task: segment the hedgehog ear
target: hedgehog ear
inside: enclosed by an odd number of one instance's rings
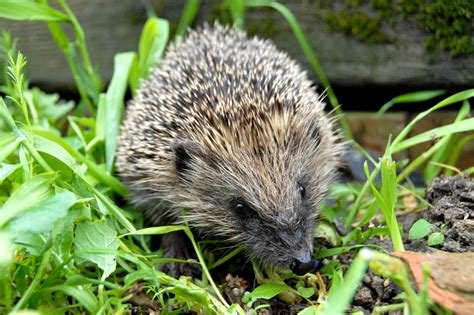
[[[202,159],[206,156],[204,152],[198,143],[191,141],[185,141],[179,143],[175,145],[173,149],[174,161],[176,169],[179,174],[183,174],[191,169],[191,164],[197,159]]]

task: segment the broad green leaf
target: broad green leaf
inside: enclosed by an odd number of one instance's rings
[[[50,235],[46,234],[45,235],[32,233],[24,233],[15,235],[15,244],[24,247],[31,255],[39,257],[44,254],[46,250],[50,248],[52,244],[52,239]]]
[[[55,222],[66,215],[68,209],[74,204],[76,199],[74,194],[68,191],[62,191],[53,196],[34,205],[24,211],[22,215],[14,219],[8,224],[8,228],[13,236],[30,233],[37,234],[48,232],[52,230]]]
[[[101,249],[110,249],[115,250],[118,248],[119,244],[116,231],[112,229],[103,221],[96,221],[94,222],[87,221],[77,224],[74,243],[76,251],[98,248]],[[107,278],[116,268],[116,255],[112,254],[78,254],[78,261],[88,261],[93,263],[103,270],[103,279]]]
[[[9,264],[11,261],[13,257],[13,245],[10,236],[6,233],[1,231],[0,236],[0,266],[4,266]]]
[[[21,138],[16,137],[16,136],[11,133],[6,133],[8,134],[0,134],[0,163],[10,156],[18,146],[21,142]]]
[[[80,174],[82,174],[79,167],[77,162],[62,146],[55,142],[49,139],[42,137],[36,134],[34,138],[34,143],[35,147],[39,152],[48,154],[51,158],[48,159],[45,157],[50,165],[56,170],[60,171],[62,176],[66,180],[71,180],[73,172]],[[57,160],[52,163],[51,159]]]
[[[49,197],[51,193],[51,184],[53,181],[56,174],[54,173],[43,173],[45,174],[38,175],[23,184],[19,189],[15,191],[0,209],[0,227],[2,226],[10,220],[23,212],[33,206]]]
[[[138,56],[138,63],[140,71],[140,78],[147,78],[150,70],[162,56],[167,44],[169,36],[169,25],[168,21],[163,19],[152,17],[146,22],[140,37]]]
[[[299,312],[298,311],[298,315],[316,315],[320,314],[320,306],[313,305],[311,306],[306,308]]]
[[[21,164],[9,164],[1,163],[0,166],[0,184],[14,172],[19,168],[21,167]]]
[[[263,284],[254,289],[251,293],[252,298],[259,299],[259,298],[264,299],[270,299],[285,291],[293,291],[293,289],[287,285],[285,284],[281,284],[275,283],[277,284]]]
[[[422,238],[426,236],[430,233],[432,225],[427,221],[424,219],[418,219],[413,225],[410,229],[409,232],[409,239],[412,240],[418,239]]]
[[[61,222],[53,241],[53,246],[55,247],[55,251],[58,256],[62,258],[63,261],[67,260],[70,256],[72,247],[73,247],[75,221],[82,213],[84,209],[73,209],[68,212],[66,216]]]
[[[0,0],[0,17],[14,20],[27,21],[35,21],[58,22],[67,22],[69,21],[68,17],[59,11],[50,7],[49,6],[31,1],[23,0]]]
[[[74,298],[79,302],[81,306],[85,307],[90,314],[97,314],[99,305],[98,301],[94,294],[88,289],[84,287],[74,287],[66,285],[59,285],[46,288],[45,289],[46,292],[52,292],[59,291]]]
[[[130,53],[120,53],[115,56],[114,61],[114,71],[112,79],[107,92],[107,99],[105,113],[105,120],[107,123],[107,127],[105,131],[106,155],[106,164],[108,173],[112,173],[120,127],[123,109],[124,109],[124,96],[126,91],[129,75],[134,58],[136,58],[135,53],[128,52]]]
[[[433,246],[441,244],[444,242],[444,238],[445,238],[443,234],[439,232],[435,232],[431,234],[430,235],[427,242],[428,246]]]
[[[312,296],[313,296],[315,292],[314,288],[308,288],[300,286],[297,289],[298,294],[302,296],[304,298],[308,299]]]
[[[127,190],[124,184],[123,184],[116,178],[108,174],[92,160],[87,158],[76,150],[73,146],[68,143],[65,139],[58,136],[53,133],[43,130],[35,129],[34,132],[35,134],[50,140],[62,146],[73,158],[79,162],[84,163],[88,167],[89,173],[102,182],[111,188],[121,196],[125,196]]]
[[[209,296],[204,289],[203,291],[201,288],[194,288],[190,286],[186,283],[178,282],[169,291],[176,295],[178,299],[184,302],[194,302],[206,308],[210,308],[211,303]]]

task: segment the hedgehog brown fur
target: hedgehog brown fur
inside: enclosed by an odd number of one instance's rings
[[[186,218],[191,226],[201,233],[222,237],[231,242],[243,245],[249,256],[268,266],[307,268],[311,263],[315,223],[319,213],[317,209],[335,176],[341,146],[330,119],[324,112],[324,104],[299,66],[270,42],[257,38],[249,38],[243,33],[217,24],[192,31],[183,39],[179,39],[147,79],[142,82],[137,95],[128,106],[119,144],[116,164],[119,175],[129,187],[132,201],[136,206],[145,210],[153,224],[167,224],[180,222],[180,209],[186,208]],[[173,243],[166,252],[168,256],[179,255],[180,244]]]

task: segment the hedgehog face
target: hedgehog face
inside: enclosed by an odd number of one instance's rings
[[[312,259],[315,222],[318,216],[317,207],[326,193],[327,185],[333,165],[319,160],[320,152],[319,139],[315,139],[314,134],[310,133],[306,138],[298,140],[298,148],[291,146],[272,146],[258,151],[240,150],[224,156],[215,153],[194,142],[187,143],[175,149],[175,162],[180,178],[180,186],[177,190],[182,192],[180,205],[193,210],[189,212],[188,221],[205,234],[220,235],[245,247],[249,256],[267,266],[291,268],[294,272],[304,273],[317,267],[318,262]]]

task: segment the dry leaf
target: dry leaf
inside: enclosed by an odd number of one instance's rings
[[[412,273],[418,288],[422,285],[423,279],[423,264],[429,265],[430,277],[428,281],[429,289],[429,295],[433,301],[447,308],[460,315],[470,315],[474,314],[474,253],[449,253],[440,251],[435,253],[397,252],[392,254],[404,259],[408,265]]]

